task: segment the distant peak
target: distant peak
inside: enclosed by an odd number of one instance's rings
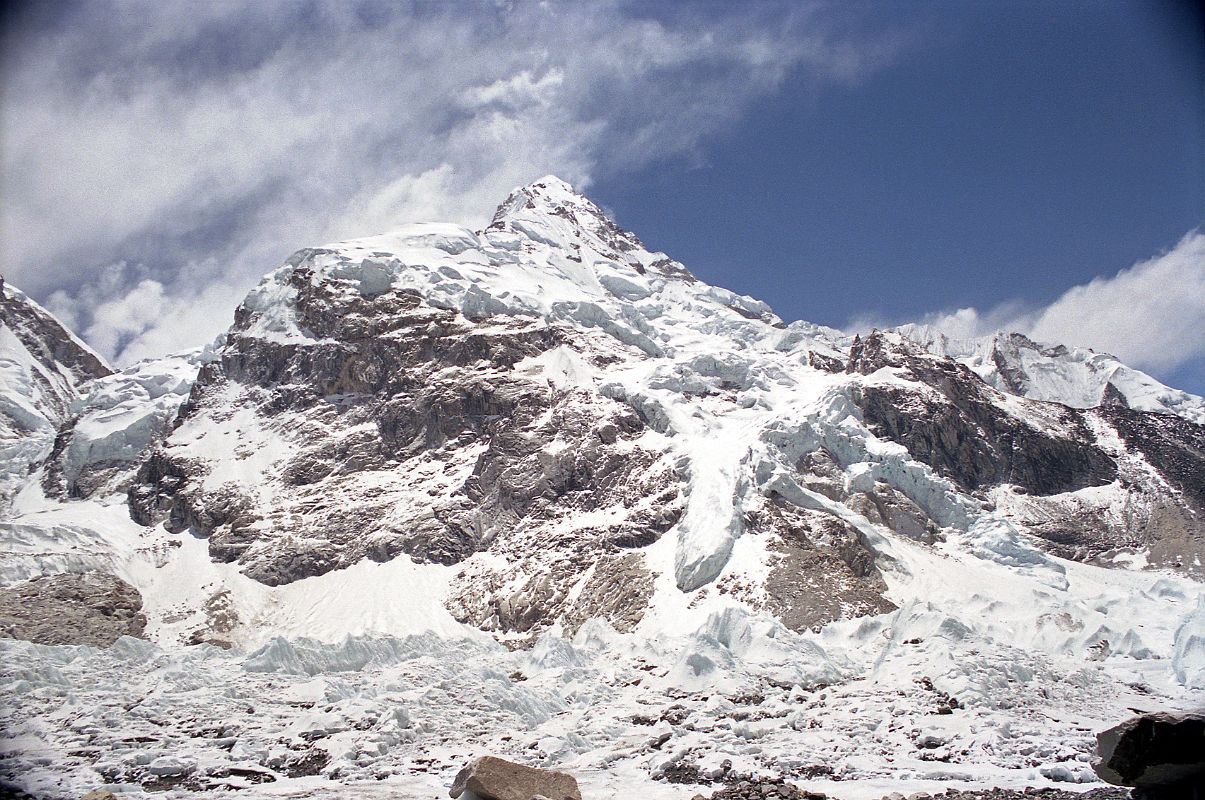
[[[634,235],[619,228],[597,204],[578,192],[567,182],[554,175],[546,175],[538,180],[512,191],[494,214],[488,229],[497,230],[516,227],[529,231],[531,222],[539,224],[554,220],[572,230],[576,236],[589,235],[604,241],[613,249],[623,252],[644,248],[642,242]]]
[[[531,193],[558,194],[567,194],[579,197],[584,197],[577,192],[571,184],[555,175],[548,174],[522,188]]]
[[[532,214],[566,216],[568,212],[583,212],[593,217],[605,218],[605,212],[586,197],[578,192],[567,182],[554,175],[550,174],[512,191],[497,210],[492,220],[491,227],[503,223],[510,218]]]

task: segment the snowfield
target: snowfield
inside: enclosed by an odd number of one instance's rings
[[[1204,402],[1100,354],[1003,335],[965,343],[917,326],[860,339],[804,322],[785,324],[762,302],[703,284],[662,253],[653,253],[552,176],[513,193],[484,232],[433,223],[299,252],[250,292],[224,342],[112,373],[101,365],[56,371],[24,330],[0,328],[0,593],[43,575],[104,572],[141,594],[146,638],[123,636],[106,648],[0,639],[0,783],[43,798],[74,798],[99,788],[131,797],[441,798],[465,762],[484,753],[574,773],[586,798],[689,798],[738,775],[775,776],[848,800],[958,788],[1101,785],[1091,767],[1095,733],[1141,711],[1205,707],[1205,532],[1198,503]]]

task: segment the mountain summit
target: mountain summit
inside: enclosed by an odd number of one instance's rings
[[[1205,403],[1100,354],[1008,335],[962,343],[916,327],[855,336],[803,322],[783,323],[765,303],[697,280],[681,263],[648,249],[565,183],[550,176],[512,192],[483,231],[435,223],[298,251],[248,293],[220,347],[142,364],[112,375],[98,362],[66,380],[44,447],[8,461],[16,499],[0,527],[13,639],[37,639],[67,592],[139,622],[105,654],[68,656],[141,682],[156,659],[185,659],[163,673],[177,692],[150,716],[166,751],[194,753],[186,766],[147,759],[103,764],[110,780],[150,784],[167,774],[213,786],[242,769],[270,781],[311,770],[338,781],[400,776],[422,783],[421,759],[447,770],[468,745],[595,771],[609,788],[628,780],[722,780],[727,770],[846,779],[1010,775],[1009,781],[1092,780],[1083,728],[1138,702],[1184,703],[1205,685],[1205,604],[1198,604],[1205,572]],[[28,683],[67,656],[11,643],[4,659]],[[178,692],[212,680],[233,688],[211,710],[183,709]],[[68,767],[32,748],[13,757],[35,784]],[[119,690],[96,688],[78,724],[128,701]],[[61,329],[44,325],[12,353],[52,350]],[[262,693],[281,706],[264,722],[237,699]],[[56,714],[42,695],[24,694],[17,714]],[[98,639],[85,614],[62,625]],[[188,733],[216,723],[213,745]]]

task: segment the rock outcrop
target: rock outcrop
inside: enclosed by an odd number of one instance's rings
[[[0,636],[50,645],[82,644],[106,647],[122,636],[141,636],[146,624],[142,610],[142,598],[134,587],[116,577],[100,573],[66,573],[36,579],[0,589]]]
[[[923,547],[966,546],[985,559],[1063,574],[1048,555],[1108,565],[1135,559],[1192,574],[1205,570],[1205,403],[1077,350],[1005,336],[984,350],[904,331],[853,336],[804,322],[784,324],[765,303],[699,282],[684,266],[648,248],[566,184],[550,176],[513,192],[481,232],[444,224],[413,224],[379,236],[299,250],[246,296],[220,346],[132,367],[113,375],[41,311],[5,290],[42,360],[62,358],[63,387],[12,482],[36,480],[41,494],[59,501],[124,498],[135,523],[204,540],[210,558],[267,587],[282,587],[362,564],[403,559],[440,569],[441,603],[453,618],[516,646],[530,645],[546,630],[572,633],[599,617],[619,632],[636,631],[658,604],[734,603],[771,614],[794,632],[893,610],[885,572],[896,567],[892,538]],[[233,647],[251,619],[229,579],[198,587],[190,614],[212,622],[181,637]]]
[[[646,549],[672,535],[676,586],[685,593],[716,586],[800,630],[841,618],[889,611],[873,528],[931,545],[990,510],[989,496],[1005,492],[1001,515],[1035,533],[1057,555],[1087,560],[1118,549],[1204,540],[1191,477],[1200,468],[1199,424],[1122,406],[1099,412],[1003,395],[1028,391],[1026,379],[1013,375],[995,388],[964,364],[892,332],[851,338],[804,322],[785,327],[763,303],[699,283],[683,266],[645,247],[566,185],[550,177],[512,193],[483,232],[443,225],[414,225],[384,236],[299,251],[255,289],[237,311],[225,344],[201,369],[172,429],[126,485],[134,519],[207,539],[210,556],[269,586],[286,584],[369,560],[401,558],[460,568],[445,603],[457,620],[525,642],[557,623],[571,631],[598,615],[620,630],[632,630],[655,599]],[[761,586],[722,576],[737,539],[755,536],[771,567]],[[1079,497],[1112,485],[1128,512],[1085,524]],[[876,463],[869,483],[851,477],[862,465],[883,461],[873,437],[905,447],[908,465]],[[811,397],[801,424],[777,395]],[[93,468],[66,484],[81,493],[108,474]],[[1119,437],[1155,467],[1147,472],[1114,445]],[[838,422],[853,413],[861,426],[856,443]],[[961,499],[950,507],[946,480]]]

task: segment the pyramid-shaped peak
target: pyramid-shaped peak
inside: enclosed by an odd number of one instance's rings
[[[591,237],[605,243],[608,250],[624,252],[645,248],[638,237],[618,227],[598,205],[574,189],[569,183],[554,175],[546,176],[514,190],[498,208],[487,230],[519,229],[529,234],[537,230],[551,227],[572,238]]]
[[[572,213],[578,214],[584,213],[591,217],[606,218],[605,213],[595,204],[586,197],[575,190],[572,185],[558,177],[550,174],[512,191],[496,211],[492,223],[496,224],[517,216],[540,215],[551,214],[564,217]]]
[[[568,182],[552,174],[548,174],[522,188],[522,190],[534,195],[553,196],[559,195],[563,196],[567,195],[575,198],[586,199]]]

